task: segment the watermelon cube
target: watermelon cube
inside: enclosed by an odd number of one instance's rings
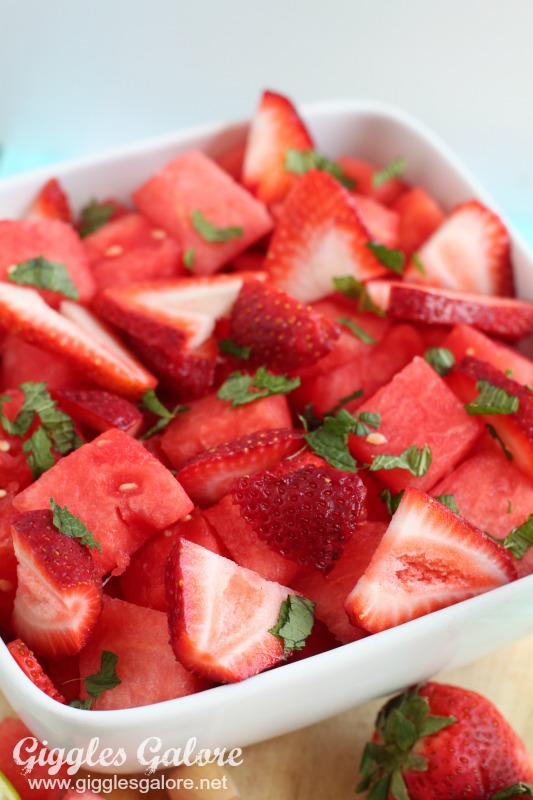
[[[66,764],[60,767],[54,776],[57,780],[48,782],[50,777],[50,763],[47,763],[48,759],[56,764],[57,756],[43,746],[43,752],[39,754],[42,764],[36,763],[31,772],[24,774],[22,767],[14,762],[13,752],[17,744],[28,737],[32,737],[32,733],[21,720],[7,717],[0,722],[0,773],[3,773],[20,795],[21,800],[60,800],[66,792],[62,781],[67,781],[69,777]],[[40,785],[40,780],[45,781],[47,785]],[[4,796],[2,790],[0,796]]]
[[[455,326],[441,345],[447,348],[454,354],[457,363],[467,356],[473,356],[490,364],[506,374],[510,371],[512,379],[524,385],[533,385],[533,362],[510,347],[492,338],[478,330],[466,324],[460,324]]]
[[[198,275],[208,275],[214,273],[270,231],[272,227],[272,221],[264,205],[254,198],[211,159],[199,151],[190,151],[172,161],[134,192],[134,199],[140,211],[158,227],[162,228],[181,243],[184,253],[190,253],[192,271]]]
[[[27,511],[50,508],[50,497],[81,519],[100,544],[102,552],[92,548],[91,552],[101,575],[108,573],[120,574],[127,566],[131,556],[150,536],[174,523],[192,510],[193,504],[172,474],[144,448],[142,444],[123,431],[111,429],[61,460],[15,498],[14,505],[18,511]]]
[[[60,355],[55,353],[49,352],[14,335],[6,334],[1,346],[2,358],[0,372],[1,381],[3,386],[18,386],[24,382],[46,382],[48,390],[61,389],[79,389],[88,387],[93,385],[84,374]]]

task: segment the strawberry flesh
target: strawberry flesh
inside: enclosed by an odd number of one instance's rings
[[[56,178],[50,178],[43,186],[39,192],[26,217],[30,219],[55,219],[68,223],[72,223],[72,213],[68,197],[60,183]]]
[[[17,639],[8,643],[7,648],[17,663],[30,680],[42,691],[55,700],[61,703],[66,703],[65,698],[59,693],[50,679],[33,653],[21,639]]]
[[[55,393],[59,406],[69,414],[74,420],[87,426],[95,431],[103,432],[111,428],[116,428],[135,436],[139,431],[143,423],[143,415],[135,405],[123,398],[102,390],[64,390]]]

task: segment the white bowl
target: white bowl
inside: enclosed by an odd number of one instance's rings
[[[141,772],[147,768],[138,760],[138,748],[151,736],[157,755],[170,748],[182,748],[194,737],[198,749],[241,747],[309,725],[358,704],[429,677],[446,668],[459,666],[533,631],[533,575],[500,588],[392,629],[300,662],[289,664],[234,685],[221,686],[195,695],[145,707],[113,711],[84,711],[57,704],[28,681],[0,641],[0,689],[33,733],[53,746],[86,748],[92,739],[99,738],[99,748],[123,749],[127,760],[120,766],[91,765],[92,772]],[[446,209],[474,196],[492,207],[496,206],[445,145],[419,123],[390,107],[367,102],[341,101],[304,107],[303,114],[315,137],[318,149],[331,157],[353,153],[382,165],[401,154],[407,161],[407,180],[424,185]],[[177,154],[196,146],[215,156],[245,136],[246,124],[208,126],[188,131],[0,182],[0,217],[16,217],[25,212],[43,181],[53,174],[59,177],[77,206],[91,198],[112,195],[125,198],[133,188]],[[522,297],[533,299],[533,255],[511,230],[513,258],[518,292]]]

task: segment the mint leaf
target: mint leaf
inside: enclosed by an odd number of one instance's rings
[[[492,425],[487,423],[486,427],[491,437],[495,439],[500,445],[504,453],[508,460],[513,461],[513,455],[511,451],[507,447],[505,443],[499,434],[496,430]]]
[[[101,546],[94,538],[93,534],[84,524],[79,518],[71,513],[66,506],[60,507],[53,498],[50,498],[50,504],[53,514],[53,525],[63,534],[67,536],[78,540],[80,544],[88,546],[91,549],[96,549],[100,552],[102,552]]]
[[[364,284],[358,281],[352,276],[341,276],[332,278],[332,282],[335,289],[350,299],[357,301],[358,305],[358,311],[361,313],[370,312],[380,317],[385,317],[385,313],[379,306],[374,303],[367,290]]]
[[[75,708],[86,710],[90,710],[94,701],[94,698],[90,697],[84,700],[75,699],[69,702],[69,706]]]
[[[519,398],[515,396],[508,394],[505,390],[493,385],[488,381],[483,379],[476,382],[476,389],[479,393],[473,402],[465,405],[465,409],[469,415],[508,415],[516,412],[519,407]]]
[[[171,410],[167,409],[161,402],[153,389],[147,389],[141,399],[141,407],[154,414],[160,418],[156,424],[142,434],[139,438],[143,440],[148,438],[164,429],[174,418],[179,413],[183,413],[189,410],[188,406],[177,405]]]
[[[382,454],[375,456],[371,465],[369,465],[369,471],[377,471],[381,469],[389,470],[397,468],[407,470],[416,477],[420,477],[426,474],[431,464],[431,450],[427,444],[422,449],[412,445],[397,456]]]
[[[114,688],[122,682],[116,672],[116,665],[119,657],[111,651],[103,650],[101,656],[100,668],[98,672],[84,678],[85,689],[90,696],[87,700],[81,701],[73,701],[68,705],[87,710],[91,708],[93,701],[98,699],[104,691],[108,691]]]
[[[364,389],[357,389],[348,395],[341,398],[331,410],[326,412],[323,416],[334,416],[342,407],[344,405],[352,400],[360,398],[364,393]],[[320,425],[320,419],[319,422]]]
[[[526,520],[519,526],[513,528],[503,541],[503,545],[506,549],[510,550],[512,554],[517,560],[521,560],[529,549],[533,544],[533,514],[530,514]]]
[[[21,285],[25,285],[57,292],[72,300],[76,300],[80,297],[78,290],[72,281],[66,266],[62,263],[46,260],[42,255],[17,264],[13,270],[8,273],[8,281]]]
[[[196,253],[195,254],[195,249],[191,247],[186,250],[183,254],[182,260],[185,268],[189,270],[193,270],[194,266]]]
[[[347,317],[342,317],[337,319],[337,322],[341,325],[349,329],[352,334],[366,344],[376,344],[377,340],[369,334],[352,320]]]
[[[78,223],[78,231],[81,238],[84,238],[104,226],[109,221],[115,210],[115,205],[112,203],[106,204],[91,200],[81,211]]]
[[[522,782],[519,782],[498,792],[493,796],[492,800],[513,800],[518,797],[526,797],[533,798],[533,785]]]
[[[191,212],[191,218],[193,226],[199,235],[206,241],[213,243],[225,243],[236,238],[242,238],[244,232],[242,227],[234,226],[222,228],[216,227],[213,223],[206,219],[201,210],[195,210]]]
[[[440,376],[445,377],[449,372],[455,363],[455,358],[453,353],[449,349],[442,347],[430,347],[424,354],[424,358],[426,361]]]
[[[355,181],[346,176],[340,164],[327,158],[314,150],[303,151],[290,148],[286,151],[285,160],[285,169],[290,172],[301,175],[312,169],[315,169],[327,172],[337,179],[342,185],[349,189],[355,188]]]
[[[264,366],[258,368],[257,372],[252,376],[246,373],[236,372],[232,373],[222,385],[216,395],[220,399],[231,401],[231,409],[246,404],[268,396],[288,394],[300,385],[300,378],[296,377],[292,379],[284,375],[276,375],[269,373]]]
[[[350,434],[365,436],[370,432],[370,427],[376,429],[380,423],[380,415],[369,412],[363,412],[359,415],[353,416],[343,408],[334,416],[330,415],[326,416],[321,426],[316,429],[304,435],[304,439],[315,453],[323,458],[331,465],[337,469],[344,471],[354,472],[358,471],[357,463],[350,453],[348,445]]]
[[[400,250],[389,248],[382,244],[372,241],[366,243],[367,248],[375,255],[379,262],[389,270],[401,275],[405,265],[405,254]]]
[[[449,509],[458,514],[461,514],[455,502],[454,495],[452,494],[442,494],[444,495],[435,496],[435,499],[448,507]]]
[[[424,265],[420,259],[417,253],[412,253],[410,258],[412,267],[421,275],[426,275],[427,271]]]
[[[27,382],[19,385],[25,395],[25,399],[18,417],[17,422],[22,418],[24,427],[31,413],[30,425],[33,418],[33,414],[37,414],[52,442],[54,448],[60,455],[65,455],[82,444],[80,439],[75,430],[74,423],[70,416],[57,408],[57,404],[48,391],[44,382]]]
[[[373,188],[378,188],[380,187],[392,179],[403,176],[406,166],[406,160],[402,157],[398,157],[383,167],[382,169],[375,171],[372,177],[372,184]]]
[[[44,427],[40,426],[22,445],[23,452],[28,455],[27,462],[31,469],[33,481],[37,480],[40,476],[54,465],[54,457],[52,453],[52,443],[50,438]]]
[[[507,510],[507,514],[512,514],[513,512],[512,504],[511,500],[508,500]]]
[[[314,612],[315,604],[311,601],[298,595],[289,595],[286,600],[282,602],[278,622],[269,632],[283,641],[285,658],[291,652],[303,649],[307,638],[311,633],[314,622]]]
[[[385,489],[380,492],[379,497],[385,504],[391,516],[395,513],[399,505],[404,494],[404,490],[402,490],[398,493],[396,495],[392,495],[389,489]]]
[[[219,350],[223,353],[234,356],[234,357],[245,360],[249,359],[252,349],[251,347],[241,346],[231,339],[227,338],[218,340]]]

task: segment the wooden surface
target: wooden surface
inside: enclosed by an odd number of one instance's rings
[[[374,718],[383,701],[373,701],[324,722],[294,733],[247,748],[244,753],[244,764],[232,769],[231,774],[244,800],[354,800],[354,789],[357,779],[359,762],[364,745],[371,733]],[[533,657],[533,635],[465,667],[439,675],[437,679],[478,691],[492,700],[525,741],[533,757],[533,691],[530,674]],[[127,791],[106,796],[131,800],[148,796]],[[159,793],[151,793],[151,797],[162,797]],[[3,709],[0,695],[0,717]],[[212,797],[216,800],[217,792],[213,792]],[[184,794],[184,800],[190,795]]]

